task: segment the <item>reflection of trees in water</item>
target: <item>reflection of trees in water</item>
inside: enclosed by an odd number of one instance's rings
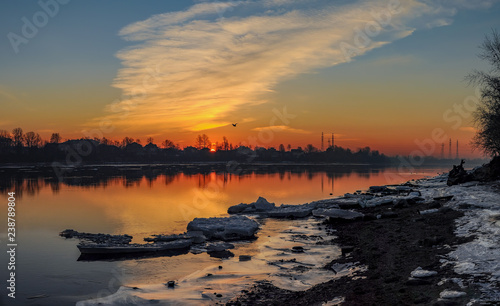
[[[27,195],[32,196],[36,194],[40,191],[41,187],[41,180],[37,179],[27,179],[29,180],[25,180],[23,188],[23,190]]]
[[[282,182],[284,178],[286,173],[284,170],[279,170],[279,172],[278,170],[279,178]]]
[[[179,173],[168,173],[170,174],[165,174],[163,175],[165,183],[165,186],[167,186],[174,182],[178,176]]]
[[[57,182],[52,181],[48,181],[47,184],[48,185],[49,185],[51,189],[53,194],[58,194],[60,191],[60,184]]]
[[[371,175],[371,173],[367,171],[365,172],[359,172],[358,175],[360,178],[369,179]]]
[[[0,194],[6,194],[9,192],[15,192],[16,198],[20,198],[24,195],[33,196],[40,192],[41,189],[45,187],[50,186],[49,182],[46,182],[41,178],[26,177],[26,178],[16,176],[16,177],[7,178],[0,175]]]
[[[344,166],[340,167],[325,165],[304,166],[292,165],[250,165],[243,167],[237,174],[226,171],[225,164],[214,164],[212,165],[182,165],[136,166],[128,168],[124,166],[119,167],[105,166],[97,166],[90,168],[76,169],[63,178],[58,179],[51,168],[41,168],[25,170],[21,169],[4,169],[0,174],[0,193],[5,194],[14,190],[19,198],[25,194],[29,196],[36,195],[43,188],[50,188],[54,194],[59,193],[62,185],[69,186],[79,186],[83,188],[106,188],[112,183],[122,184],[126,188],[139,187],[143,179],[150,188],[160,180],[164,180],[165,186],[172,184],[175,180],[188,179],[196,179],[198,188],[205,188],[212,183],[225,186],[235,177],[238,181],[253,180],[261,176],[274,175],[282,181],[286,178],[290,180],[294,177],[301,178],[305,175],[309,181],[321,175],[321,184],[327,183],[333,187],[333,181],[355,174],[359,177],[368,179],[372,175],[381,174],[385,169],[378,168],[374,169],[365,167]],[[323,182],[323,176],[327,177],[327,182]]]

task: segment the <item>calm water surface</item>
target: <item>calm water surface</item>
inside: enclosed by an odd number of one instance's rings
[[[129,234],[134,236],[134,242],[141,242],[144,237],[157,233],[167,234],[184,232],[189,221],[196,217],[211,217],[225,215],[228,207],[240,203],[252,203],[260,196],[277,204],[299,204],[340,195],[372,186],[403,182],[437,174],[448,170],[443,168],[421,169],[414,173],[401,173],[395,168],[378,169],[362,167],[340,167],[334,170],[320,171],[297,169],[290,171],[250,171],[239,176],[213,171],[198,173],[181,171],[173,173],[156,173],[152,175],[142,175],[139,168],[132,178],[128,176],[111,176],[97,179],[93,176],[75,176],[62,183],[55,182],[40,176],[27,175],[12,181],[3,182],[0,196],[7,200],[7,192],[16,190],[17,230],[16,279],[17,292],[15,301],[7,298],[6,286],[2,286],[1,302],[7,305],[74,305],[76,301],[105,296],[114,292],[123,284],[155,284],[184,276],[204,267],[218,263],[221,259],[211,258],[206,254],[186,254],[173,257],[142,258],[117,261],[79,261],[78,240],[59,238],[58,233],[67,228],[94,233]],[[2,279],[8,277],[6,250],[0,256]],[[0,229],[2,250],[6,247],[6,225],[3,219]]]

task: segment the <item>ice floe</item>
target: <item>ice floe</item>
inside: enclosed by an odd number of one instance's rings
[[[228,241],[254,238],[254,235],[259,228],[259,223],[244,216],[232,216],[225,218],[196,218],[192,221],[188,223],[187,230],[190,231],[201,231],[209,239]]]

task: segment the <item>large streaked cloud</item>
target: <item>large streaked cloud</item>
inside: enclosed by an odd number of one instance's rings
[[[443,0],[439,1],[419,0],[394,1],[380,0],[361,1],[297,0],[264,0],[260,1],[201,2],[182,12],[172,12],[153,16],[148,19],[127,26],[118,34],[136,44],[116,54],[123,64],[113,85],[123,91],[125,98],[108,106],[106,118],[119,128],[150,129],[165,131],[170,129],[196,131],[213,128],[229,124],[231,115],[243,120],[245,115],[237,112],[242,106],[264,103],[263,94],[272,91],[276,84],[286,79],[324,67],[328,67],[346,62],[371,50],[407,36],[419,29],[448,25],[458,9],[480,8],[490,5],[492,1],[459,1]]]

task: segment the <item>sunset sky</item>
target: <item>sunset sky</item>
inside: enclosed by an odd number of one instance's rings
[[[144,144],[147,137],[153,137],[158,145],[167,138],[182,146],[194,145],[196,135],[206,133],[214,143],[226,136],[230,142],[263,146],[277,146],[281,143],[295,147],[310,144],[321,147],[321,132],[336,134],[336,144],[354,149],[367,146],[389,154],[407,154],[422,149],[416,144],[425,142],[430,153],[439,157],[442,142],[431,141],[434,129],[443,129],[447,138],[458,139],[464,157],[475,156],[468,145],[474,133],[470,115],[476,91],[463,80],[474,69],[489,69],[477,57],[478,47],[493,28],[500,29],[500,4],[493,0],[439,0],[378,1],[314,0],[193,1],[181,0],[157,1],[96,1],[42,0],[38,1],[4,1],[0,6],[0,106],[0,129],[11,130],[19,125],[25,132],[33,130],[48,138],[52,132],[59,132],[63,138],[102,137],[119,140],[126,136],[140,138]]]

